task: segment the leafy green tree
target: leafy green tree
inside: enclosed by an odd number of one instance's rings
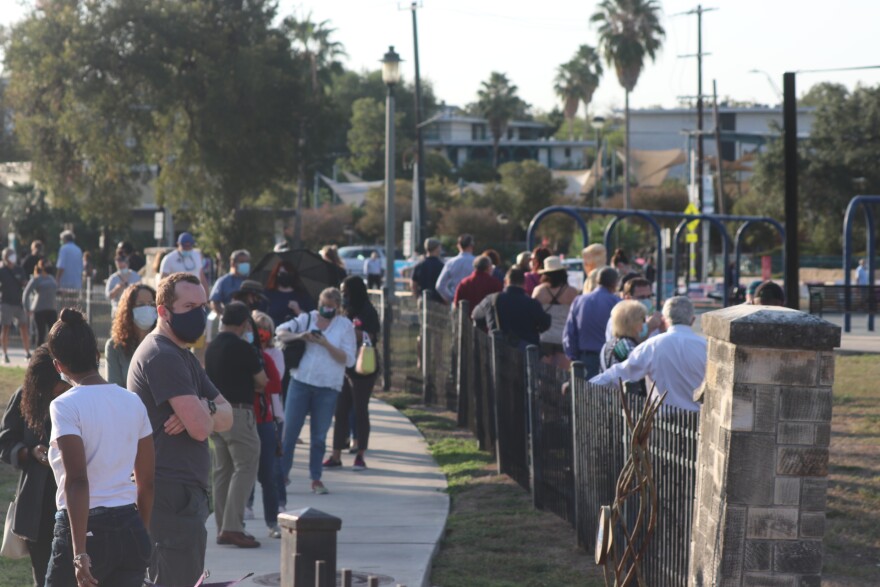
[[[489,79],[483,82],[478,92],[478,100],[475,105],[476,110],[487,119],[493,142],[493,165],[497,168],[499,159],[499,144],[506,132],[508,124],[511,120],[524,114],[528,106],[517,94],[517,86],[511,83],[505,74],[497,72],[492,72]]]
[[[526,227],[537,212],[553,203],[555,198],[563,194],[567,183],[561,179],[554,179],[550,170],[538,162],[531,160],[526,160],[521,162],[511,162],[503,164],[499,169],[501,177],[501,186],[515,196],[512,209],[514,220],[521,226]]]
[[[585,118],[589,115],[588,110],[593,94],[598,86],[603,72],[598,52],[591,46],[585,44],[580,46],[572,59],[558,67],[554,86],[554,90],[563,102],[563,111],[565,118],[568,122],[570,141],[574,137],[572,123],[577,113],[579,105],[582,100],[585,110]]]
[[[348,146],[350,155],[346,162],[346,166],[365,179],[376,180],[384,178],[385,136],[385,104],[368,97],[354,101],[351,127],[348,134]],[[402,153],[408,149],[409,143],[402,135],[402,129],[404,114],[395,112],[395,129],[398,139],[395,146],[397,160],[400,161]],[[403,174],[402,165],[398,164],[395,168],[399,176]]]
[[[798,148],[799,231],[801,242],[816,253],[839,253],[842,249],[841,235],[844,212],[850,199],[857,194],[879,193],[880,187],[880,171],[876,164],[880,154],[877,138],[880,134],[880,86],[858,87],[851,92],[836,84],[819,84],[808,92],[803,101],[817,108],[809,139],[799,140]],[[735,212],[769,216],[781,219],[784,215],[784,155],[782,139],[771,141],[758,157],[748,194],[737,202]],[[772,239],[759,242],[768,248],[776,244]]]
[[[5,66],[9,76],[7,91],[8,104],[15,113],[15,126],[23,147],[29,152],[33,165],[33,176],[47,191],[53,205],[76,209],[88,220],[96,220],[107,227],[120,227],[131,221],[128,211],[136,200],[133,167],[142,161],[141,152],[129,126],[138,98],[122,80],[123,59],[106,18],[99,18],[100,8],[91,3],[80,6],[58,2],[47,11],[34,11],[10,30],[5,46]]]
[[[627,168],[629,164],[630,126],[629,97],[639,78],[646,56],[653,61],[665,35],[659,19],[660,5],[656,0],[603,0],[596,11],[591,17],[591,22],[598,24],[599,44],[607,63],[615,68],[619,82],[625,91],[626,138],[625,147]],[[624,173],[624,200],[626,209],[630,209],[630,197],[628,173]]]

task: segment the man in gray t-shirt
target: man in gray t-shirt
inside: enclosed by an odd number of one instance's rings
[[[207,439],[212,432],[229,430],[232,424],[232,408],[211,382],[196,358],[187,348],[204,333],[206,314],[206,294],[197,277],[184,273],[175,273],[160,282],[157,294],[157,327],[147,336],[134,353],[128,373],[127,387],[138,395],[144,403],[153,428],[156,473],[154,503],[149,532],[154,545],[150,562],[149,577],[152,582],[168,587],[191,587],[203,573],[207,537],[205,525],[208,515],[208,489],[211,463]]]

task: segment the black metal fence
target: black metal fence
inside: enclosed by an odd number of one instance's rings
[[[391,299],[390,309],[392,313],[391,330],[391,352],[389,358],[391,362],[391,383],[394,388],[421,392],[422,386],[422,375],[420,361],[420,310],[417,297],[402,292]],[[370,300],[382,319],[383,313],[387,310],[384,301],[384,290],[370,290],[369,294]],[[379,350],[381,354],[381,344]]]
[[[541,360],[537,347],[529,347],[525,353],[507,344],[502,336],[489,334],[471,325],[467,306],[455,309],[423,300],[421,310],[421,381],[425,402],[458,411],[460,425],[471,430],[483,448],[495,454],[499,471],[506,474],[531,493],[536,508],[552,512],[575,528],[578,545],[588,550],[594,547],[600,507],[614,502],[616,482],[626,460],[628,437],[621,397],[617,388],[590,385],[579,362],[567,372]],[[650,441],[653,469],[660,497],[656,531],[642,562],[645,578],[651,587],[686,586],[694,492],[699,414],[665,406],[657,417]],[[632,413],[640,413],[647,398],[629,394],[625,397]],[[397,326],[392,333],[415,338],[414,329]],[[635,512],[627,507],[624,518],[631,518]],[[411,361],[406,368],[412,374]]]

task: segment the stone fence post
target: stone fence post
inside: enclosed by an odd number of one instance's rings
[[[703,587],[819,587],[821,578],[834,367],[833,349],[840,344],[840,328],[814,316],[789,309],[764,306],[738,305],[702,315],[702,329],[708,338],[708,356],[700,424],[695,505],[691,538],[691,553],[688,585]]]
[[[309,507],[302,509],[284,513],[278,515],[278,522],[282,532],[281,557],[281,586],[286,587],[311,587],[316,585],[316,562],[323,561],[323,574],[319,583],[319,587],[334,587],[336,583],[336,569],[337,535],[342,523],[342,519]]]

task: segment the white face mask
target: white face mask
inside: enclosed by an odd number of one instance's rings
[[[17,256],[14,252],[7,257],[9,263],[14,264],[17,262]]]
[[[136,326],[142,330],[146,330],[151,329],[156,322],[158,316],[156,307],[151,306],[138,306],[133,309],[133,320]]]

